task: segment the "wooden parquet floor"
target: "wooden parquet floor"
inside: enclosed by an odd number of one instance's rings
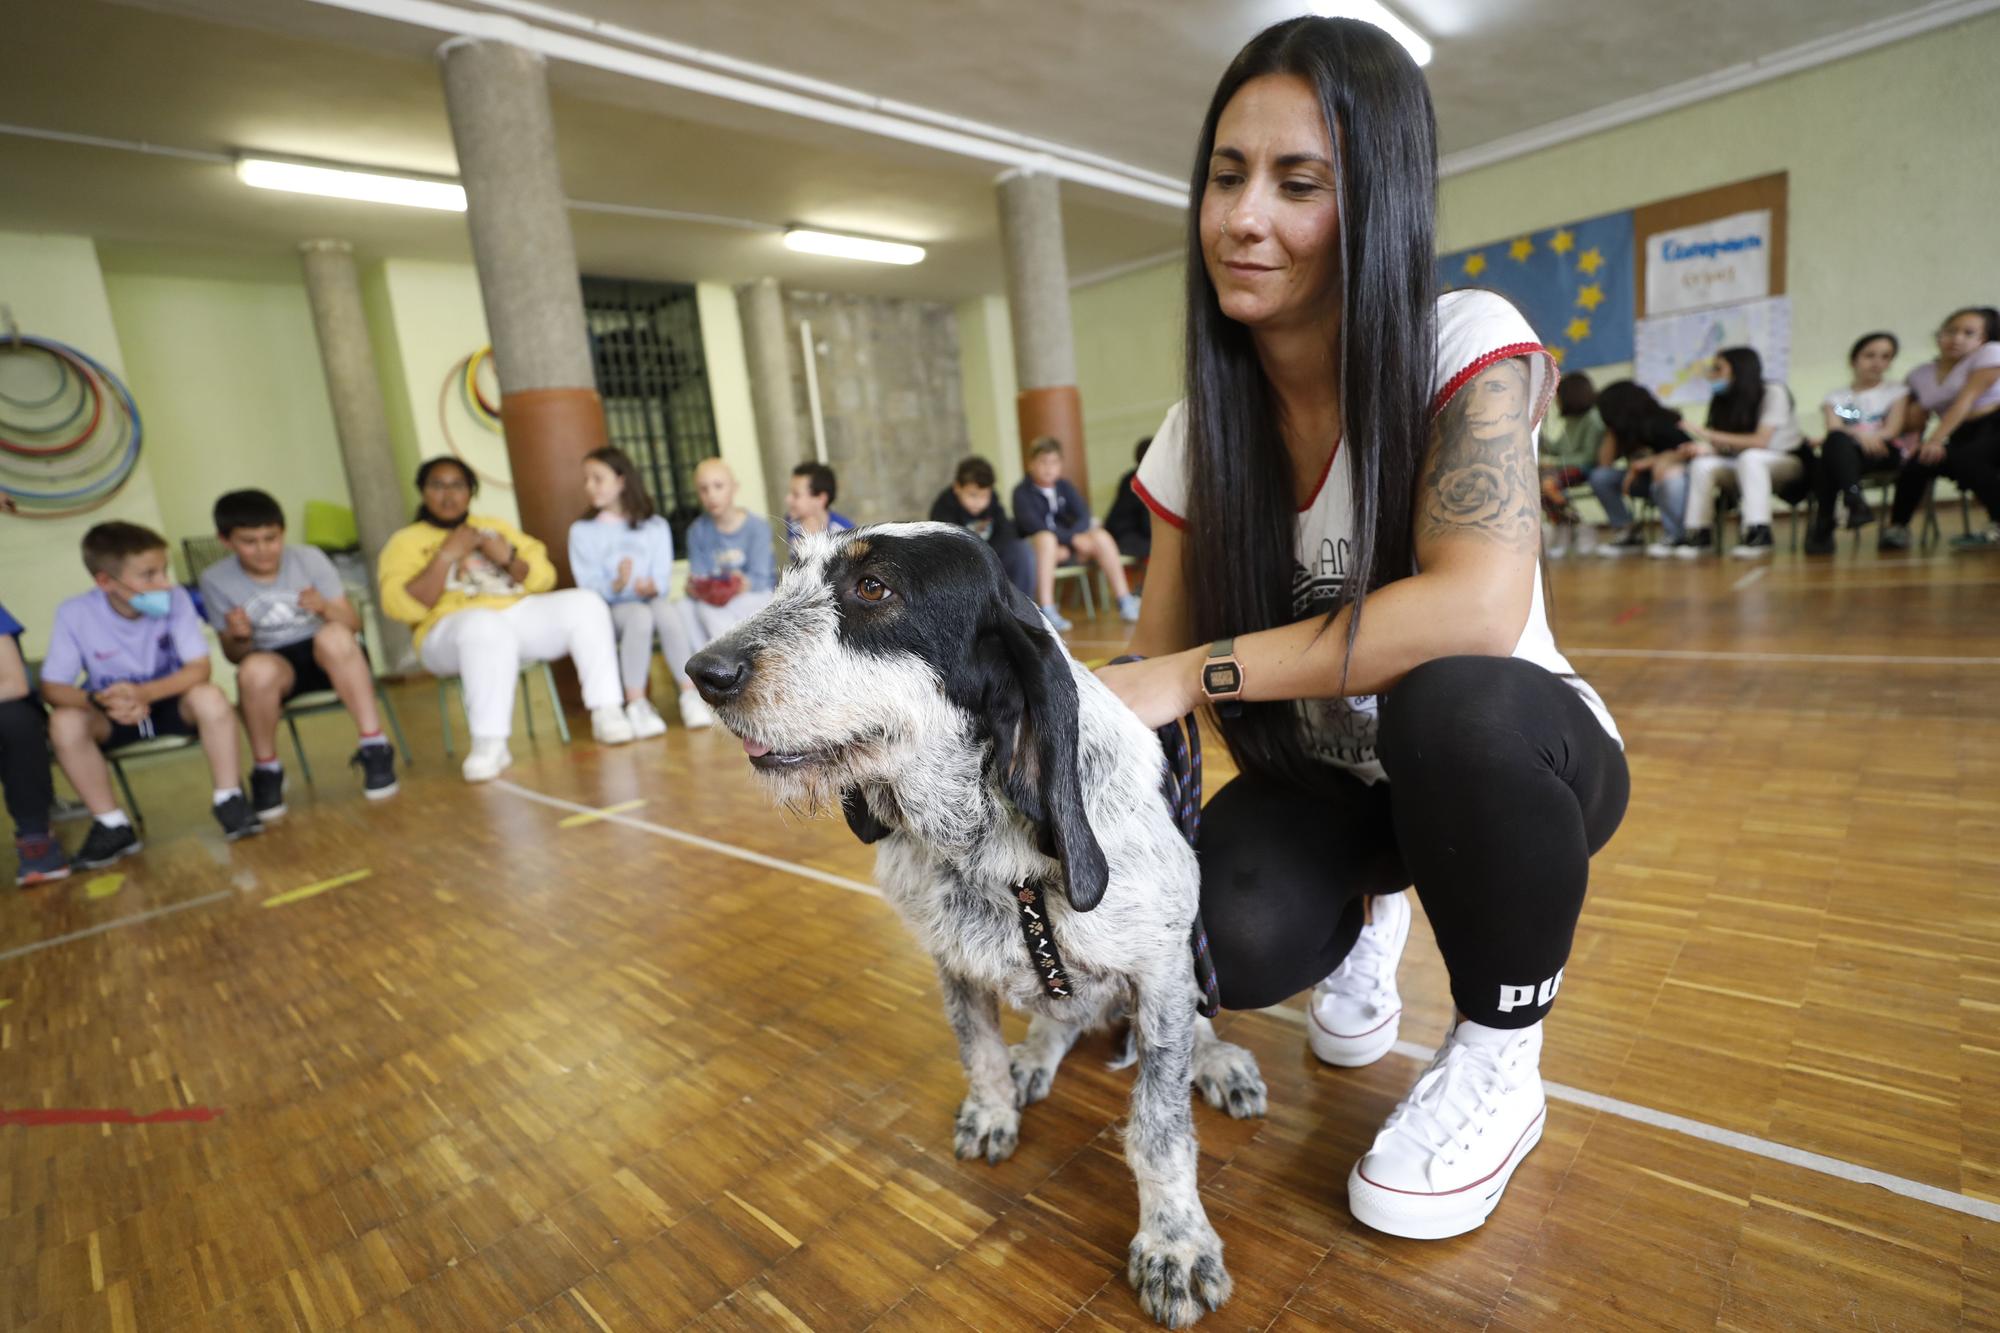
[[[1028,1330],[1147,1327],[1121,1275],[1136,1204],[1116,1133],[1129,1085],[1102,1038],[1078,1048],[1004,1165],[953,1161],[949,1129],[961,1079],[927,964],[867,886],[871,858],[837,822],[797,823],[767,810],[727,734],[682,732],[619,750],[518,741],[509,784],[468,789],[442,757],[429,685],[397,694],[420,759],[397,800],[370,806],[341,765],[351,740],[338,717],[306,724],[320,781],[267,836],[225,848],[208,817],[198,758],[160,761],[136,774],[152,829],[146,853],[106,874],[0,899],[0,1104],[18,1122],[81,1109],[190,1117],[137,1123],[15,1123],[0,1129],[0,1329]],[[1205,1199],[1226,1244],[1237,1295],[1204,1329],[2000,1328],[2000,559],[1842,556],[1821,564],[1570,562],[1554,566],[1559,636],[1617,713],[1629,745],[1636,794],[1623,830],[1600,857],[1545,1055],[1544,1077],[1578,1093],[1552,1102],[1548,1132],[1487,1227],[1452,1242],[1406,1242],[1366,1231],[1345,1211],[1344,1174],[1420,1066],[1401,1051],[1362,1071],[1322,1068],[1306,1053],[1298,1008],[1227,1016],[1224,1031],[1256,1050],[1272,1089],[1270,1117],[1239,1124],[1197,1105]],[[1407,1043],[1435,1043],[1449,1011],[1441,968],[1420,916],[1402,971]],[[1862,1168],[1839,1176],[1745,1148],[1774,1144]],[[1114,624],[1077,633],[1080,656],[1106,655]],[[812,869],[818,877],[728,854],[730,847]]]

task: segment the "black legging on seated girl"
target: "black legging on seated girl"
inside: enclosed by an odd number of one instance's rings
[[[1315,792],[1247,775],[1228,783],[1205,808],[1200,839],[1202,910],[1226,1007],[1242,1009],[1273,1005],[1321,980],[1338,966],[1360,934],[1364,896],[1398,893],[1413,883],[1447,968],[1457,1009],[1472,1021],[1499,1028],[1525,1027],[1545,1017],[1558,988],[1586,891],[1590,858],[1615,832],[1626,805],[1630,782],[1623,752],[1578,693],[1554,673],[1521,659],[1465,656],[1434,660],[1413,670],[1382,700],[1377,752],[1390,781],[1372,786],[1335,769]]]

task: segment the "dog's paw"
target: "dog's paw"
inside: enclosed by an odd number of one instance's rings
[[[1045,1099],[1049,1094],[1057,1067],[1055,1063],[1046,1060],[1044,1051],[1024,1041],[1009,1048],[1011,1074],[1016,1092],[1015,1106],[1025,1107]]]
[[[1223,1264],[1222,1242],[1204,1220],[1197,1231],[1170,1242],[1142,1229],[1133,1239],[1129,1247],[1128,1279],[1146,1313],[1162,1325],[1172,1328],[1188,1327],[1198,1320],[1205,1309],[1218,1310],[1230,1297],[1233,1284]]]
[[[1237,1119],[1263,1116],[1267,1109],[1267,1092],[1254,1055],[1244,1047],[1217,1041],[1204,1044],[1196,1051],[1193,1066],[1193,1080],[1209,1105]]]
[[[977,1102],[968,1096],[959,1111],[955,1126],[955,1154],[961,1160],[983,1155],[989,1163],[997,1164],[1012,1155],[1018,1143],[1019,1112],[1016,1108]]]

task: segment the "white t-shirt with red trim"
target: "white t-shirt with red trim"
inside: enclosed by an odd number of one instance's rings
[[[1515,308],[1495,293],[1464,289],[1440,296],[1437,307],[1438,350],[1432,413],[1434,417],[1473,376],[1499,360],[1520,356],[1529,359],[1537,431],[1553,392],[1556,376],[1553,359]],[[1293,581],[1293,613],[1298,620],[1323,615],[1335,606],[1348,571],[1355,524],[1353,459],[1336,448],[1316,493],[1298,512]],[[1376,754],[1379,705],[1375,695],[1298,701],[1310,756],[1374,784],[1387,778]],[[1156,515],[1178,528],[1186,527],[1188,483],[1183,404],[1176,403],[1157,432],[1134,481],[1134,491]],[[1535,570],[1530,615],[1512,654],[1555,673],[1576,690],[1614,740],[1622,741],[1603,701],[1557,650],[1547,619],[1540,570]]]

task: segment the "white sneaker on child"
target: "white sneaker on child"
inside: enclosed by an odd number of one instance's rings
[[[708,728],[714,724],[713,713],[697,691],[691,687],[679,693],[679,711],[684,727],[691,730]]]
[[[475,739],[470,753],[462,763],[462,774],[465,780],[472,783],[491,781],[511,764],[511,755],[505,739]]]
[[[1074,627],[1072,622],[1066,618],[1054,604],[1044,604],[1039,609],[1053,629],[1059,633],[1071,631]]]
[[[1350,1209],[1356,1218],[1376,1230],[1411,1239],[1441,1239],[1479,1227],[1497,1205],[1516,1168],[1543,1135],[1547,1105],[1538,1069],[1542,1024],[1514,1031],[1493,1030],[1461,1019],[1407,1097],[1392,1112],[1367,1152],[1351,1170],[1348,1183]]]
[[[648,739],[664,735],[667,729],[665,722],[649,700],[643,699],[626,704],[624,711],[625,717],[630,726],[635,739]]]
[[[1372,899],[1373,921],[1364,925],[1351,951],[1334,972],[1314,986],[1309,1002],[1308,1042],[1315,1056],[1327,1064],[1357,1068],[1374,1062],[1394,1047],[1402,1008],[1395,974],[1410,931],[1411,912],[1406,891]]]
[[[1135,623],[1139,619],[1141,607],[1141,601],[1138,595],[1129,593],[1118,599],[1118,610],[1121,620],[1127,623]]]
[[[592,734],[599,744],[618,745],[628,743],[635,739],[634,727],[628,720],[624,709],[615,706],[591,710]]]

